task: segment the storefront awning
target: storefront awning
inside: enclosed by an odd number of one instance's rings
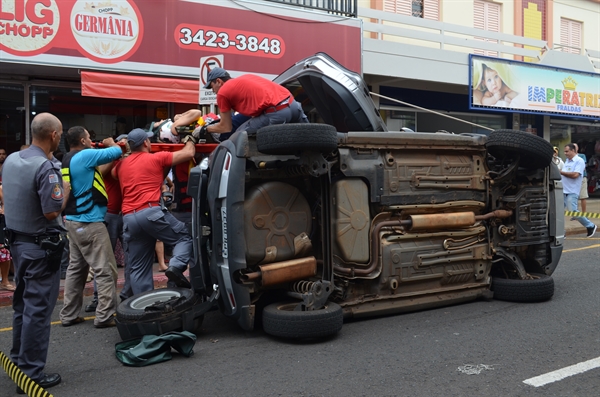
[[[199,80],[183,79],[107,73],[83,71],[81,73],[81,91],[83,96],[149,101],[164,102],[187,103],[191,104],[198,103],[199,97]]]

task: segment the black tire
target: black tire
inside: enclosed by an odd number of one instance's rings
[[[120,303],[117,309],[117,318],[121,323],[146,322],[156,320],[163,320],[170,317],[176,317],[193,306],[196,301],[196,296],[193,290],[184,288],[164,288],[144,292],[131,297]]]
[[[552,277],[544,274],[540,274],[530,273],[534,278],[529,280],[511,279],[493,277],[491,289],[494,293],[494,299],[515,302],[527,303],[547,301],[554,295],[554,281]]]
[[[266,126],[258,130],[256,137],[257,147],[258,151],[266,154],[287,155],[293,154],[304,151],[310,151],[322,153],[329,153],[337,149],[337,131],[333,126],[325,124],[308,124],[286,124]]]
[[[273,336],[291,339],[296,339],[321,338],[336,334],[341,330],[343,323],[343,314],[342,309],[338,304],[328,301],[324,308],[318,310],[308,311],[293,311],[299,302],[284,302],[282,303],[277,303],[266,306],[263,311],[263,328],[266,333]]]
[[[490,135],[486,144],[488,152],[497,158],[511,157],[516,154],[520,156],[520,166],[529,169],[536,169],[548,167],[553,157],[553,147],[549,142],[533,134],[514,130],[503,129],[493,131]]]

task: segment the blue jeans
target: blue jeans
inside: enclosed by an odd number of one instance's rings
[[[578,211],[578,203],[579,195],[574,193],[564,193],[564,205],[567,210],[572,211]],[[594,224],[585,217],[575,217],[575,219],[586,228],[593,228]]]

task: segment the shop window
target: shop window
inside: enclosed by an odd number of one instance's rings
[[[474,27],[480,29],[492,32],[500,32],[500,26],[501,8],[500,4],[493,3],[485,1],[474,1]],[[474,54],[494,57],[498,57],[498,52],[479,49],[475,49]],[[497,40],[487,38],[475,37],[476,40],[482,41],[488,43],[498,43]]]
[[[417,129],[416,120],[416,113],[411,111],[389,110],[386,112],[388,116],[386,122],[389,131],[399,131],[403,128],[408,128],[414,131],[418,130]]]
[[[581,53],[582,43],[582,24],[581,22],[568,19],[564,18],[561,18],[560,31],[560,42],[561,50],[568,53],[579,54]]]
[[[19,150],[21,145],[25,143],[26,127],[25,117],[24,94],[25,89],[23,85],[19,84],[8,84],[0,83],[0,147],[11,153]]]
[[[435,20],[439,20],[439,0],[384,0],[383,9],[384,11],[421,18]]]
[[[386,125],[390,131],[399,131],[404,127],[409,128],[414,131],[425,132],[447,131],[451,133],[474,133],[488,135],[491,131],[485,128],[486,127],[493,130],[506,128],[506,117],[494,115],[475,115],[467,113],[452,113],[451,116],[461,120],[452,119],[444,116],[424,111],[416,111],[384,108],[385,119]],[[462,120],[478,125],[472,125],[459,121]]]
[[[173,109],[173,105],[165,102],[142,101],[82,96],[79,84],[71,86],[52,87],[44,86],[31,86],[29,102],[32,115],[42,112],[50,112],[57,116],[62,122],[64,131],[75,125],[82,125],[89,131],[93,139],[99,141],[110,136],[114,137],[130,131],[134,128],[147,128],[151,122],[166,118],[172,118],[174,114],[168,112]],[[196,108],[197,104],[177,104],[182,112],[191,108]]]

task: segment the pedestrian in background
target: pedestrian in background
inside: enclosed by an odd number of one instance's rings
[[[170,167],[192,160],[195,152],[195,140],[190,134],[183,138],[184,146],[180,151],[151,153],[150,139],[154,134],[138,128],[128,133],[128,138],[131,154],[117,165],[113,170],[113,174],[119,181],[123,197],[122,207],[124,227],[124,237],[127,247],[128,266],[130,267],[130,278],[133,295],[154,289],[152,270],[156,241],[160,240],[173,247],[173,255],[165,273],[169,280],[180,287],[191,287],[184,274],[193,254],[192,249],[192,239],[185,226],[161,205],[161,188]]]
[[[2,171],[3,165],[6,159],[7,155],[6,149],[0,148],[0,184],[2,181]]]
[[[570,143],[565,146],[564,151],[566,158],[565,164],[562,171],[560,171],[563,186],[564,200],[564,205],[567,210],[572,211],[577,211],[577,204],[581,186],[585,165],[582,159],[577,154],[575,144]],[[574,217],[574,220],[576,220],[586,228],[588,238],[593,236],[596,232],[597,226],[590,221],[585,217]]]
[[[103,140],[104,149],[93,149],[90,135],[84,127],[77,126],[69,129],[67,133],[67,142],[71,150],[63,157],[62,168],[63,179],[70,181],[72,193],[71,197],[65,209],[67,230],[69,234],[70,250],[70,261],[66,275],[64,291],[64,304],[59,316],[63,326],[71,326],[85,321],[79,316],[83,303],[83,293],[90,266],[93,270],[98,291],[98,302],[94,327],[103,328],[116,325],[114,318],[117,303],[116,292],[117,271],[115,258],[107,228],[104,221],[107,210],[108,198],[100,165],[107,164],[121,157],[122,150],[111,137]]]
[[[582,212],[587,212],[587,198],[589,198],[588,192],[587,173],[586,167],[587,163],[587,158],[585,154],[579,151],[583,152],[586,148],[582,145],[581,150],[577,143],[574,143],[575,149],[577,156],[583,160],[584,166],[582,181],[579,196],[579,201],[581,201],[581,206]]]
[[[13,344],[9,357],[26,375],[43,388],[49,388],[62,382],[59,373],[44,373],[49,343],[51,316],[58,297],[60,281],[59,267],[64,245],[61,213],[65,208],[70,192],[69,183],[62,180],[60,166],[52,154],[58,147],[62,133],[62,123],[51,113],[40,113],[34,117],[31,125],[32,143],[30,148],[11,154],[3,165],[3,191],[6,225],[15,267],[15,277],[16,289],[13,296]],[[17,394],[24,394],[23,390],[17,387]]]
[[[15,289],[14,285],[11,284],[9,280],[9,271],[12,257],[11,257],[9,249],[5,246],[4,241],[4,234],[3,230],[0,230],[0,234],[2,238],[0,241],[0,275],[1,279],[0,284],[0,290],[14,291]],[[5,228],[2,185],[0,181],[0,228]]]
[[[564,162],[563,161],[559,156],[559,151],[558,147],[553,147],[554,152],[553,157],[553,162],[558,168],[560,172],[562,170],[564,166]]]

